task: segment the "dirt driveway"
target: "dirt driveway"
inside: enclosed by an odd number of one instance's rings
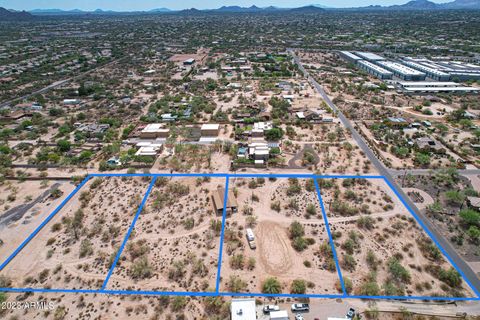
[[[260,262],[266,273],[276,276],[282,275],[288,272],[293,266],[292,258],[295,254],[292,249],[286,229],[280,225],[272,221],[263,221],[258,224],[256,230],[258,241],[258,245],[260,256]]]

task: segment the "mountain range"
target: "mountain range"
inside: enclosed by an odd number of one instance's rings
[[[283,12],[287,11],[294,13],[312,13],[335,10],[437,10],[460,9],[480,9],[480,0],[455,0],[451,2],[438,4],[428,0],[412,0],[402,5],[383,6],[373,5],[365,7],[345,8],[331,8],[317,4],[294,8],[281,8],[272,6],[263,8],[253,5],[249,7],[233,6],[225,6],[215,9],[207,9],[201,10],[194,8],[177,11],[166,8],[158,8],[147,11],[118,12],[110,10],[105,10],[99,9],[92,11],[84,11],[77,9],[72,10],[50,9],[36,9],[28,11],[17,11],[0,8],[0,20],[26,20],[31,19],[35,16],[60,15],[84,15],[88,14],[99,15],[138,14],[157,14],[176,13],[185,15],[207,13],[230,13]]]

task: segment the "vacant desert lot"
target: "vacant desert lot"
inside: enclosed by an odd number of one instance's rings
[[[76,187],[71,183],[63,182],[55,182],[27,181],[23,182],[9,181],[0,188],[0,201],[3,205],[0,215],[0,264],[4,262],[15,250],[55,209]]]
[[[316,294],[337,294],[338,278],[319,202],[312,179],[238,179],[231,178],[230,187],[238,205],[238,211],[227,216],[223,250],[221,280],[221,291],[234,292]],[[256,249],[251,249],[246,238],[246,228],[251,228],[255,234]]]
[[[201,292],[215,289],[216,285],[222,216],[215,211],[213,204],[212,196],[218,187],[225,187],[225,178],[165,178],[159,177],[136,224],[133,232],[106,289],[125,290],[195,292]]]
[[[107,177],[105,178],[91,178],[88,182],[55,216],[0,274],[7,277],[11,282],[12,287],[94,289],[99,289],[105,278],[115,255],[130,225],[151,178],[129,178]]]
[[[449,297],[472,296],[472,292],[427,234],[382,179],[331,179],[329,180],[319,180],[322,196],[325,201],[327,214],[342,272],[348,292],[355,295],[418,296],[445,296]]]

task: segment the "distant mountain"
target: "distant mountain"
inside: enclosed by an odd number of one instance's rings
[[[11,11],[4,8],[0,7],[0,21],[14,21],[12,20],[19,21],[29,20],[33,19],[33,15],[27,12],[23,11]]]
[[[439,9],[438,4],[435,3],[427,0],[413,0],[401,5],[394,5],[387,8],[390,9],[397,9],[416,10],[426,10]]]
[[[162,12],[169,12],[173,11],[167,8],[155,8],[157,9],[153,9],[147,12],[155,13]]]
[[[202,13],[202,11],[198,9],[194,8],[189,8],[191,9],[185,9],[177,12],[180,14],[185,15],[197,15]]]
[[[302,13],[313,13],[324,12],[325,10],[326,9],[322,8],[312,5],[308,5],[310,6],[306,6],[297,8],[290,9],[289,12]]]
[[[480,0],[455,0],[455,1],[447,3],[441,4],[441,7],[447,9],[480,9]]]
[[[149,14],[176,13],[185,15],[207,13],[240,13],[238,12],[251,13],[259,12],[264,13],[284,11],[282,12],[302,13],[316,13],[334,10],[365,10],[369,11],[404,10],[435,10],[458,9],[480,9],[480,0],[455,0],[451,2],[439,4],[428,0],[412,0],[402,5],[383,6],[377,5],[372,5],[364,7],[356,7],[339,9],[334,8],[330,8],[320,4],[314,4],[302,7],[294,8],[282,8],[271,6],[262,8],[254,5],[249,7],[233,6],[225,6],[215,9],[209,9],[201,10],[194,8],[176,11],[166,8],[159,8],[146,11],[117,12],[109,10],[98,9],[94,11],[71,10],[51,9],[36,9],[32,10],[28,13],[24,11],[20,12],[16,12],[3,9],[3,15],[17,14],[20,19],[27,19],[34,15],[81,15],[92,14],[99,15],[132,14]]]

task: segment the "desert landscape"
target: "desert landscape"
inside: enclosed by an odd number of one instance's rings
[[[231,193],[238,207],[237,211],[227,216],[224,239],[221,279],[221,291],[234,292],[310,294],[337,294],[340,287],[333,257],[313,179],[239,178],[230,178]],[[251,229],[254,233],[256,248],[252,250],[246,236],[246,229]]]
[[[49,288],[90,289],[100,289],[121,243],[130,225],[151,178],[111,177],[91,178],[83,187],[24,248],[0,273],[9,287]]]
[[[341,179],[319,180],[322,196],[326,204],[326,209],[346,288],[349,294],[364,296],[434,296],[457,297],[473,296],[472,291],[419,224],[402,204],[382,179]]]
[[[136,224],[133,232],[108,284],[107,289],[120,290],[141,290],[161,292],[184,291],[195,292],[215,291],[221,230],[222,224],[222,211],[219,215],[214,208],[212,197],[217,190],[225,186],[225,178],[219,178],[195,177],[177,178],[158,177],[150,195]]]

